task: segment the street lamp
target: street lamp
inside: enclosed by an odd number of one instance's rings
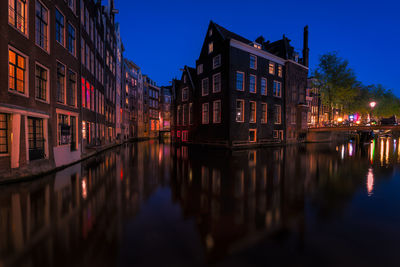
[[[376,102],[374,101],[370,102],[369,104],[371,108],[370,117],[370,123],[372,119],[372,112],[375,106],[376,106]]]

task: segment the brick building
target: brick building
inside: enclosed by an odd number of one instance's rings
[[[174,82],[175,119],[173,128],[175,141],[228,146],[229,147],[258,145],[299,141],[307,128],[307,107],[305,103],[305,92],[307,84],[308,66],[308,29],[305,27],[303,58],[299,58],[298,54],[290,44],[290,40],[284,36],[281,40],[272,43],[259,36],[254,42],[227,30],[214,22],[210,22],[199,57],[196,63],[196,69],[185,67],[181,79]]]

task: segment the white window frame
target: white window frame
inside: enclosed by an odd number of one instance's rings
[[[260,91],[261,95],[266,96],[268,95],[268,80],[266,78],[262,77],[261,79],[260,86]],[[263,94],[262,89],[262,82],[265,81],[265,91]]]
[[[252,54],[250,54],[249,59],[249,67],[250,69],[257,70],[257,56]],[[251,58],[254,57],[255,59],[255,64],[253,68],[251,65]]]
[[[69,54],[74,55],[72,56],[77,57],[77,31],[75,26],[69,21],[67,22],[66,33],[67,33],[66,36],[67,37],[66,40],[66,49],[68,50]],[[74,49],[74,53],[72,53],[69,51],[68,42],[69,34],[68,29],[69,25],[73,28],[75,32]]]
[[[212,77],[212,81],[213,93],[216,93],[221,92],[221,74],[220,72],[215,74]],[[216,77],[219,77],[219,88],[218,91],[215,87],[215,81]]]
[[[218,56],[213,57],[213,69],[215,69],[221,66],[221,54],[216,55]],[[218,58],[218,63],[217,61]]]
[[[216,123],[221,123],[222,109],[222,107],[221,100],[215,100],[217,101],[213,101],[213,123],[218,124]],[[219,103],[219,107],[220,107],[219,111],[219,115],[217,118],[216,113],[216,108],[218,102]]]
[[[51,30],[50,32],[51,20],[51,14],[49,9],[42,1],[38,0],[35,1],[38,2],[39,2],[43,7],[47,9],[47,24],[47,49],[45,49],[38,44],[37,45],[36,34],[36,30],[37,32],[36,25],[36,4],[35,7],[35,44],[39,47],[44,51],[49,54],[50,54],[50,38]]]
[[[278,81],[274,80],[273,83],[273,91],[274,91],[273,93],[274,97],[276,97],[281,98],[282,96],[282,83]],[[274,90],[275,89],[275,85],[277,89],[279,84],[279,91],[278,90]],[[277,92],[279,92],[279,93],[278,95]]]
[[[244,91],[245,89],[245,73],[240,71],[236,71],[235,84],[236,90],[239,91]],[[241,74],[243,78],[242,85],[242,89],[238,89],[237,86],[238,73],[239,74]]]
[[[29,39],[29,19],[30,21],[29,12],[29,5],[31,4],[28,2],[32,0],[26,0],[25,9],[25,22],[24,29],[25,27],[25,32],[22,31],[10,23],[9,18],[10,17],[7,17],[8,25],[15,29],[18,32],[24,36]],[[10,8],[9,3],[7,3],[7,16],[9,16],[9,10]]]
[[[256,94],[257,92],[257,76],[252,74],[249,75],[249,93]],[[254,92],[251,91],[251,87],[250,86],[251,86],[251,82],[250,81],[251,81],[251,77],[254,77]]]
[[[55,83],[56,94],[56,98],[55,102],[58,104],[63,105],[67,105],[67,101],[66,97],[67,97],[66,91],[67,75],[67,69],[68,71],[67,65],[58,60],[56,60],[56,79]],[[57,65],[58,63],[64,66],[65,73],[64,78],[64,102],[59,102],[57,98]],[[86,93],[86,91],[84,92]],[[84,95],[86,96],[86,94]],[[90,110],[92,110],[91,108]]]
[[[56,20],[57,20],[56,16],[56,12],[57,11],[64,17],[64,21],[63,38],[63,43],[60,43],[55,37],[56,43],[57,43],[61,45],[65,48],[66,46],[66,33],[65,35],[66,31],[66,27],[67,23],[65,14],[64,13],[60,11],[60,9],[56,7],[56,9],[54,16],[55,16],[54,19],[54,28],[56,31]],[[56,38],[56,34],[55,32],[55,36]]]

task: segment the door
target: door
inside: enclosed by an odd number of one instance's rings
[[[29,152],[29,160],[31,161],[44,158],[45,157],[44,150],[44,145],[45,139],[44,141],[43,126],[43,119],[31,117],[28,117],[28,130]]]

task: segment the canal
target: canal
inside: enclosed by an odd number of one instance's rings
[[[352,143],[334,144],[317,144],[234,151],[178,147],[152,141],[124,145],[51,175],[29,182],[0,187],[0,266],[201,266],[205,265],[222,266],[398,266],[400,262],[399,246],[400,240],[400,158],[399,139],[383,138],[361,146]]]

